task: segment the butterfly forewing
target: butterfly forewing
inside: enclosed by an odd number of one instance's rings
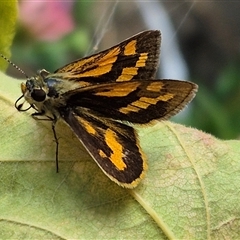
[[[144,124],[157,119],[166,119],[180,111],[195,95],[196,85],[190,82],[171,80],[131,80],[133,81],[96,85],[80,90],[74,90],[65,94],[64,97],[67,101],[67,105],[72,107],[73,109],[77,106],[90,109],[100,116],[135,123]]]
[[[134,36],[124,41],[117,45],[99,53],[92,55],[92,56],[77,60],[55,71],[55,74],[51,75],[59,76],[67,80],[79,82],[79,86],[87,86],[99,83],[117,82],[124,81],[129,81],[133,79],[151,79],[154,77],[158,63],[161,37],[159,31],[145,31]]]

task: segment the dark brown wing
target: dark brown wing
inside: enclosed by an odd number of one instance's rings
[[[70,109],[65,108],[60,111],[62,117],[71,128],[76,135],[102,170],[109,178],[123,187],[132,188],[136,186],[144,176],[147,166],[145,157],[140,148],[136,134],[133,128],[118,122],[116,122],[110,119],[98,118],[88,110],[81,108]]]
[[[78,108],[90,109],[96,116],[131,122],[132,123],[145,124],[157,119],[166,119],[180,111],[194,97],[198,86],[191,82],[172,80],[133,80],[128,82],[121,82],[115,83],[94,85],[94,86],[74,90],[63,94],[63,98],[66,99],[66,104],[73,109]]]
[[[87,86],[99,83],[103,83],[123,81],[129,81],[133,79],[151,79],[154,77],[158,63],[159,58],[160,44],[161,38],[160,31],[144,31],[106,50],[85,58],[79,59],[66,65],[63,67],[56,70],[54,74],[51,74],[51,77],[60,77],[67,80],[79,82],[80,86]]]

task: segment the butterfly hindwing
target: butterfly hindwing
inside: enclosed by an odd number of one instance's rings
[[[116,182],[121,186],[130,188],[135,187],[144,176],[147,166],[145,157],[139,145],[135,130],[131,127],[118,122],[116,122],[110,119],[105,119],[91,113],[91,110],[86,109],[79,107],[72,109],[64,109],[60,110],[61,116],[72,129],[84,146],[106,175],[108,175],[110,179]]]

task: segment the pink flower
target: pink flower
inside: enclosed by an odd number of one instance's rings
[[[73,0],[63,1],[56,0],[42,1],[35,1],[21,1],[19,9],[20,9],[20,15],[19,13],[21,23],[25,26],[32,35],[39,40],[50,41],[54,41],[60,38],[74,29],[74,23],[71,15],[71,11],[73,6]]]

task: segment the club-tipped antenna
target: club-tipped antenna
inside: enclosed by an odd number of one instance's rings
[[[27,74],[19,67],[6,57],[0,53],[0,56],[10,64],[16,69],[22,73],[26,78],[28,78]]]

